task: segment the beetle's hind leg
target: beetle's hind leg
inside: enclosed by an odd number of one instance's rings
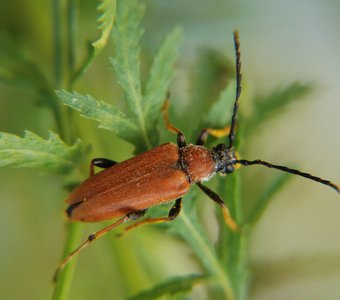
[[[201,190],[215,202],[222,207],[223,215],[225,221],[227,225],[232,231],[236,231],[239,229],[237,224],[231,216],[229,210],[220,196],[211,190],[207,187],[201,184],[202,183],[197,183],[197,184]]]
[[[95,158],[91,160],[90,167],[90,176],[93,176],[94,174],[94,168],[95,166],[106,169],[118,163],[114,161],[109,159],[103,158]]]
[[[55,272],[53,279],[54,282],[56,282],[60,273],[64,268],[72,259],[75,255],[76,255],[83,249],[93,242],[107,233],[111,230],[120,225],[126,222],[135,220],[143,216],[144,215],[146,210],[142,210],[127,214],[127,215],[108,226],[88,236],[87,240],[81,244],[81,245],[72,252],[61,262],[59,266]]]
[[[168,217],[158,218],[151,218],[140,221],[129,226],[125,228],[123,232],[119,235],[121,235],[133,229],[145,224],[160,223],[171,221],[172,221],[179,215],[182,205],[182,198],[178,198],[175,203],[172,207],[169,212]]]

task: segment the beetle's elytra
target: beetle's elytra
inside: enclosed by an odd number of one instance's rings
[[[257,164],[276,169],[304,177],[326,185],[340,192],[339,187],[331,182],[309,174],[283,166],[276,165],[260,160],[251,161],[237,158],[234,147],[236,121],[241,91],[241,71],[240,48],[238,32],[234,31],[234,40],[236,59],[236,95],[230,129],[217,130],[208,128],[202,130],[195,145],[191,144],[187,145],[185,138],[182,132],[170,123],[167,116],[168,103],[166,102],[164,108],[164,119],[168,129],[177,134],[177,145],[170,143],[166,143],[121,163],[117,163],[111,160],[101,158],[92,160],[90,168],[91,176],[77,187],[66,200],[69,206],[66,212],[70,220],[89,222],[96,222],[109,219],[120,218],[111,225],[89,236],[89,238],[63,260],[56,272],[55,279],[61,269],[82,249],[101,236],[124,222],[135,220],[143,216],[145,212],[149,207],[176,200],[167,217],[146,219],[130,225],[127,230],[143,224],[170,221],[176,218],[180,212],[182,198],[188,191],[191,185],[195,184],[216,203],[221,206],[226,224],[234,231],[238,230],[238,226],[229,213],[228,209],[220,196],[202,184],[217,173],[226,174],[233,172],[238,164],[246,166]],[[219,144],[211,149],[204,148],[204,144],[208,134],[216,136],[228,135],[229,145]],[[104,171],[94,174],[94,166],[104,168]]]

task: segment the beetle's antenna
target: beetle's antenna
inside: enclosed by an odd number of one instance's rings
[[[237,30],[235,30],[233,36],[234,40],[234,44],[236,61],[236,93],[234,106],[229,135],[229,144],[228,148],[230,149],[233,147],[235,138],[235,134],[236,122],[239,104],[239,100],[242,88],[241,87],[241,80],[242,76],[241,71],[241,59],[240,46],[239,35]]]
[[[235,161],[245,166],[255,165],[256,164],[263,165],[267,167],[276,169],[296,175],[298,175],[309,179],[320,183],[328,186],[334,189],[339,193],[340,193],[340,187],[336,185],[330,181],[314,176],[308,173],[303,172],[283,166],[275,165],[272,164],[261,160],[256,160],[250,161],[242,159],[238,160]]]

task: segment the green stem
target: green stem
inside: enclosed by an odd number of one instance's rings
[[[54,50],[54,73],[55,85],[57,89],[61,88],[62,84],[62,72],[63,74],[62,65],[63,67],[62,60],[62,37],[61,30],[62,32],[61,25],[61,1],[59,0],[52,0],[52,16],[53,28]]]
[[[74,259],[67,265],[61,273],[57,280],[52,299],[55,300],[64,300],[68,299],[70,289],[75,269],[76,260]],[[67,225],[67,235],[65,244],[63,252],[63,257],[65,257],[77,247],[80,243],[80,238],[82,234],[83,230],[83,224],[76,222],[68,222]]]
[[[183,210],[181,213],[181,219],[183,223],[187,228],[188,232],[190,232],[191,236],[195,241],[195,246],[199,247],[200,251],[204,256],[204,261],[206,261],[206,268],[208,268],[222,288],[224,293],[225,299],[232,300],[234,299],[234,293],[231,282],[227,274],[218,260],[216,255],[212,252],[212,248],[207,245],[205,241],[196,229],[194,225]]]
[[[91,43],[88,46],[88,52],[87,56],[81,66],[78,70],[79,71],[75,71],[71,79],[71,84],[74,85],[77,80],[85,73],[92,63],[95,57],[95,51]]]
[[[67,19],[68,28],[67,35],[67,45],[68,49],[67,53],[68,75],[69,73],[68,82],[69,88],[72,88],[72,83],[73,85],[72,79],[74,75],[75,65],[75,55],[76,57],[75,50],[76,25],[77,15],[77,5],[78,0],[68,0]]]
[[[72,84],[71,79],[74,73],[75,65],[75,47],[76,25],[76,20],[77,0],[69,0],[67,4],[67,48],[62,47],[63,41],[61,37],[61,0],[52,0],[53,6],[53,20],[55,40],[55,78],[56,86],[59,90],[62,86],[62,64],[63,66],[61,51],[66,49],[67,65],[67,81],[66,86],[70,89],[72,89]],[[67,265],[58,277],[53,295],[53,300],[64,300],[68,299],[71,285],[75,269],[76,257]],[[70,253],[78,246],[79,246],[82,233],[83,225],[79,223],[69,222],[67,225],[67,234],[62,257],[66,257]],[[71,143],[75,140],[75,131],[72,127],[72,113],[70,109],[63,109],[63,113],[61,117],[62,129],[61,136],[66,142]]]

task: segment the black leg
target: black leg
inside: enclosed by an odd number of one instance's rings
[[[220,196],[211,190],[207,187],[201,184],[202,183],[197,183],[197,184],[201,190],[215,202],[222,207],[223,212],[223,216],[225,221],[228,226],[232,231],[236,231],[238,230],[238,226],[231,216],[229,210]]]
[[[182,198],[180,198],[176,200],[176,201],[172,208],[171,208],[169,212],[168,217],[158,218],[152,218],[146,219],[131,225],[125,228],[123,233],[121,234],[125,233],[130,230],[145,224],[160,223],[171,221],[172,221],[179,215],[182,205]]]
[[[207,129],[202,129],[197,139],[196,144],[196,145],[203,146],[205,143],[208,136],[208,132]]]
[[[177,134],[177,144],[179,148],[182,148],[186,146],[187,145],[186,140],[184,135],[180,130]]]
[[[93,176],[94,174],[94,168],[95,166],[106,169],[118,163],[114,161],[109,159],[103,158],[95,158],[91,160],[90,167],[90,176]]]

